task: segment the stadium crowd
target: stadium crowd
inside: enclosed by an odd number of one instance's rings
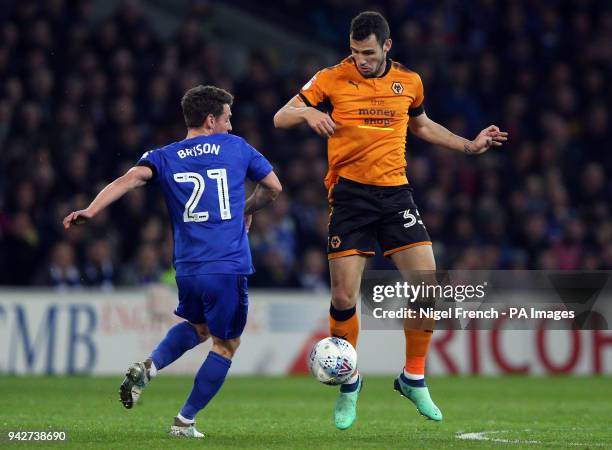
[[[185,130],[178,100],[190,86],[213,83],[235,94],[233,130],[272,160],[285,188],[276,204],[256,214],[250,236],[257,273],[251,278],[251,286],[324,290],[328,285],[326,249],[328,214],[323,178],[326,171],[326,143],[306,127],[290,131],[273,129],[272,116],[323,64],[316,55],[297,55],[296,69],[273,58],[268,48],[251,51],[245,71],[233,79],[228,76],[223,40],[202,32],[212,3],[194,2],[174,37],[162,39],[148,23],[138,2],[128,2],[103,21],[94,21],[92,1],[21,1],[0,13],[0,284],[69,287],[139,285],[171,279],[172,237],[161,195],[156,189],[137,189],[88,226],[63,231],[60,220],[68,211],[84,207],[105,184],[131,167],[144,151],[184,138]],[[476,157],[436,148],[409,136],[407,145],[408,173],[422,217],[433,240],[439,269],[612,269],[612,133],[608,127],[612,119],[612,9],[603,1],[527,1],[459,0],[446,2],[380,1],[377,7],[390,20],[393,42],[391,57],[422,75],[428,116],[469,139],[491,122],[510,132],[509,144]],[[282,24],[295,22],[311,31],[306,37],[335,49],[339,58],[347,54],[350,17],[369,6],[362,2],[292,0],[293,7],[270,17]],[[383,257],[375,257],[373,267],[388,267]]]

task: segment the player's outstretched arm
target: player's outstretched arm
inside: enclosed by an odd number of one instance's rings
[[[496,125],[491,125],[480,132],[474,140],[470,141],[453,133],[441,125],[433,121],[424,113],[410,119],[409,126],[411,132],[416,136],[430,143],[469,154],[481,154],[485,152],[492,146],[501,146],[508,138],[508,132],[502,132]]]
[[[143,166],[137,166],[132,168],[122,176],[118,178],[106,186],[95,198],[86,209],[72,212],[63,219],[63,225],[67,230],[72,225],[78,225],[83,224],[92,218],[99,212],[131,190],[144,185],[149,180],[153,177],[153,172],[149,167]]]
[[[289,128],[302,123],[307,123],[319,136],[328,138],[334,133],[336,126],[332,118],[326,113],[320,111],[315,108],[307,106],[299,96],[295,96],[274,115],[274,124],[276,128]]]
[[[255,189],[251,196],[246,200],[245,207],[245,216],[249,216],[258,210],[261,209],[276,199],[282,191],[282,186],[276,174],[272,171],[261,180],[257,184]]]

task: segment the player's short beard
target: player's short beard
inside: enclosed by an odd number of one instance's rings
[[[376,69],[372,71],[372,73],[368,75],[364,75],[364,78],[373,78],[378,77],[381,75],[380,70],[382,66],[386,61],[387,57],[386,59],[387,54],[384,50],[382,56],[382,57],[380,62],[376,68]]]

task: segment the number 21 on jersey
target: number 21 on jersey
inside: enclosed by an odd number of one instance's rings
[[[186,202],[183,217],[184,222],[204,222],[209,220],[209,212],[194,212],[194,211],[204,192],[206,183],[203,176],[195,172],[174,173],[174,180],[179,183],[193,183],[194,187],[190,197]],[[231,219],[230,205],[229,198],[226,169],[209,169],[206,173],[209,179],[216,180],[221,219],[226,220]]]

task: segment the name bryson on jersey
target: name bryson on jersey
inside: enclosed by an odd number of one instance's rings
[[[219,155],[220,145],[216,144],[205,143],[203,144],[198,144],[190,148],[181,149],[177,151],[177,155],[182,159],[189,156],[196,157],[205,154],[210,154]]]

